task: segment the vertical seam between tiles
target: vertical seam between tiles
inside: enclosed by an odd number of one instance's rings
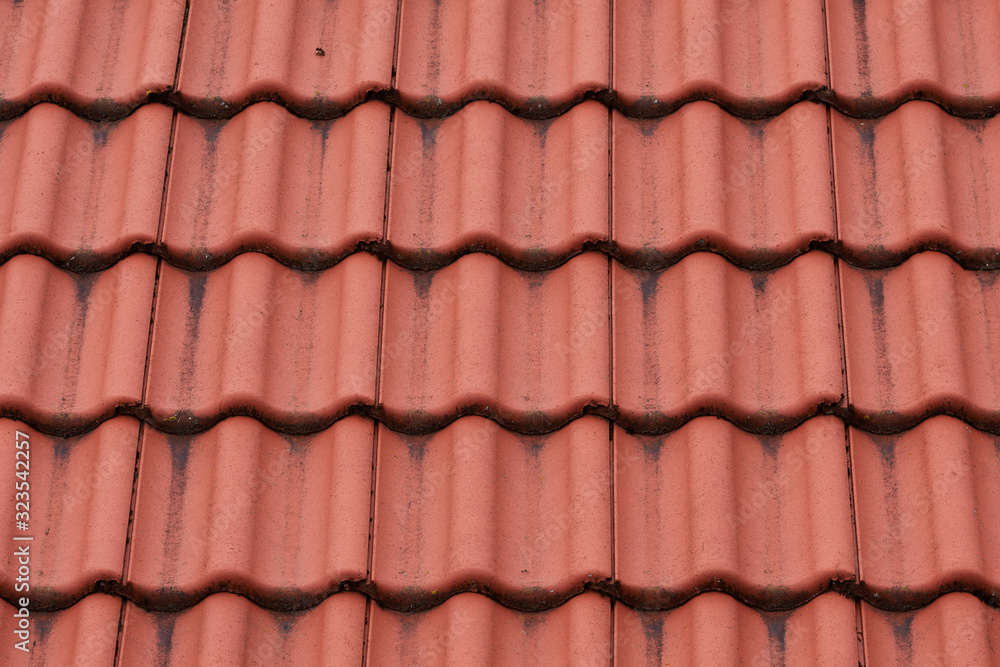
[[[609,478],[611,585],[613,591],[617,578],[615,512],[616,508],[615,483],[615,453],[614,420],[608,419],[609,465]],[[614,269],[612,256],[609,251],[607,258],[608,314],[609,367],[609,413],[614,415],[616,402],[614,382]],[[608,247],[613,249],[614,233],[614,168],[613,157],[614,153],[613,136],[614,113],[612,105],[608,105],[607,115],[608,121],[607,131],[608,149],[607,187],[608,203]],[[614,74],[614,0],[609,0],[608,16],[609,20],[609,52],[608,82],[611,93],[609,99],[613,100],[615,87]],[[612,595],[610,602],[609,660],[612,665],[615,661],[615,624],[616,602]]]
[[[830,69],[829,27],[829,23],[826,0],[821,0],[821,8],[823,19],[823,40],[825,63],[825,71],[827,87],[832,93],[832,79]]]

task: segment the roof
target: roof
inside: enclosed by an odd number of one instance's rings
[[[19,0],[0,6],[0,331],[0,439],[12,473],[17,451],[30,450],[30,521],[19,528],[13,476],[2,499],[8,545],[30,544],[29,590],[15,549],[0,559],[0,654],[5,664],[736,664],[995,664],[1000,632],[1000,164],[1000,6],[980,0],[945,3],[788,0],[461,3],[457,0],[273,1]],[[9,642],[28,596],[30,654]]]

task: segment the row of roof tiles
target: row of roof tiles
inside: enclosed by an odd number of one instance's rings
[[[220,591],[240,594],[267,608],[287,611],[311,607],[341,590],[363,590],[391,609],[428,609],[463,591],[481,592],[511,608],[531,610],[557,606],[586,589],[600,590],[638,609],[672,609],[705,591],[724,591],[760,609],[791,609],[830,589],[857,595],[876,607],[895,610],[927,605],[947,591],[970,591],[995,605],[1000,587],[1000,553],[990,547],[1000,539],[1000,440],[949,417],[935,417],[899,436],[876,436],[845,426],[833,416],[816,417],[783,436],[754,436],[712,416],[696,419],[668,436],[636,436],[587,416],[548,436],[520,436],[479,417],[464,418],[432,436],[405,436],[355,415],[313,436],[281,436],[249,418],[235,417],[198,436],[167,436],[126,417],[111,420],[85,436],[69,439],[48,437],[13,421],[2,425],[13,458],[15,428],[31,436],[34,547],[32,602],[36,609],[63,608],[94,590],[119,591],[147,609],[177,611]],[[0,596],[15,601],[16,556],[10,552],[0,573]],[[14,512],[12,493],[4,502]]]
[[[774,268],[815,247],[824,248],[868,269],[896,264],[922,249],[942,249],[967,267],[996,267],[1000,261],[1000,236],[994,193],[1000,185],[1000,120],[974,121],[954,118],[930,103],[914,102],[879,120],[854,120],[810,103],[800,103],[774,119],[754,121],[737,119],[709,102],[696,102],[661,120],[636,120],[609,113],[596,102],[585,102],[553,121],[523,120],[488,102],[475,102],[447,119],[416,119],[372,101],[331,122],[299,119],[271,103],[256,104],[227,122],[178,116],[166,180],[172,116],[168,108],[149,104],[119,123],[92,123],[54,105],[39,105],[16,120],[0,123],[0,174],[13,185],[0,193],[0,259],[30,251],[76,270],[104,268],[135,248],[155,252],[182,268],[213,269],[243,251],[256,249],[299,269],[324,268],[363,248],[411,268],[436,268],[472,251],[489,252],[522,269],[548,269],[583,251],[599,248],[635,268],[654,269],[672,265],[691,252],[711,250],[746,268]]]
[[[366,599],[356,593],[341,593],[308,612],[270,613],[235,595],[217,594],[181,614],[148,612],[126,602],[119,646],[122,664],[213,665],[274,664],[305,665],[339,664],[444,665],[448,664],[605,665],[612,658],[619,665],[709,664],[789,665],[806,664],[828,666],[927,664],[995,665],[995,645],[1000,639],[1000,614],[968,594],[953,593],[916,612],[886,612],[862,603],[858,614],[854,603],[833,593],[821,595],[793,612],[764,612],[747,608],[724,594],[708,593],[671,612],[640,612],[587,592],[550,611],[518,613],[475,594],[462,594],[429,611],[402,613],[371,606],[368,641],[364,642]],[[35,664],[111,664],[114,660],[122,602],[114,596],[93,595],[64,611],[36,614],[37,633],[32,648]],[[0,651],[5,664],[18,665],[28,661],[7,642]],[[0,630],[11,635],[13,612],[9,607],[0,617]]]
[[[1000,9],[984,0],[949,3],[848,0],[741,0],[722,7],[700,0],[666,3],[644,0],[534,2],[526,0],[471,4],[457,0],[372,0],[333,4],[323,1],[219,3],[202,0],[146,0],[130,3],[80,2],[69,12],[56,0],[7,3],[0,13],[0,51],[11,55],[0,63],[0,117],[12,117],[38,101],[55,100],[91,117],[119,117],[171,90],[174,102],[195,115],[229,116],[253,101],[273,99],[308,117],[335,117],[372,94],[384,94],[417,115],[442,115],[473,99],[497,99],[521,115],[554,116],[586,96],[601,93],[631,115],[662,115],[693,99],[713,100],[743,115],[769,115],[808,95],[831,101],[853,115],[881,115],[909,99],[929,99],[963,115],[994,115],[1000,107]]]
[[[828,254],[811,252],[772,272],[748,272],[711,253],[694,253],[666,271],[629,270],[597,253],[583,253],[551,272],[521,272],[486,254],[468,254],[442,270],[413,272],[359,253],[324,271],[296,272],[261,254],[248,253],[209,273],[161,266],[154,300],[155,258],[132,254],[104,272],[76,274],[31,255],[18,255],[0,267],[0,405],[5,416],[22,419],[49,433],[78,434],[115,414],[132,414],[171,434],[201,432],[229,415],[253,415],[283,433],[313,433],[358,409],[405,433],[431,433],[462,415],[482,415],[521,433],[547,433],[588,412],[606,416],[637,433],[665,433],[701,414],[716,414],[758,434],[781,432],[820,412],[838,414],[865,431],[895,433],[937,413],[955,415],[979,428],[1000,434],[1000,366],[990,350],[1000,347],[1000,286],[993,272],[965,271],[942,253],[925,252],[890,270],[863,270],[837,264]]]

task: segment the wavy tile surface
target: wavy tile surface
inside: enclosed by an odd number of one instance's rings
[[[0,260],[24,252],[42,255],[77,271],[108,267],[132,248],[156,243],[172,116],[171,109],[158,105],[144,106],[123,121],[98,123],[81,119],[66,109],[50,104],[40,104],[13,121],[0,122],[0,177],[7,186],[0,190]]]
[[[868,586],[878,592],[879,604],[891,608],[909,604],[927,604],[946,590],[969,590],[996,599],[1000,581],[1000,503],[1000,438],[974,430],[961,421],[942,416],[927,420],[900,435],[877,436],[850,429],[861,576]]]
[[[867,271],[844,267],[840,274],[844,303],[844,325],[848,381],[855,422],[874,432],[893,432],[912,427],[931,414],[944,413],[964,417],[980,428],[1000,432],[1000,384],[1000,357],[992,351],[1000,349],[1000,288],[995,271],[966,271],[940,252],[920,253],[893,270]]]
[[[888,0],[880,2],[856,0],[852,2],[830,2],[826,7],[829,36],[830,78],[840,106],[855,115],[883,115],[909,99],[926,99],[936,101],[954,113],[971,116],[996,114],[1000,107],[1000,7],[993,3],[974,0],[947,3]]]
[[[127,574],[134,600],[150,610],[186,606],[210,592],[221,590],[239,593],[271,608],[290,609],[319,602],[344,581],[366,579],[367,572],[373,433],[372,421],[352,416],[313,436],[285,436],[272,432],[255,420],[236,416],[197,436],[170,436],[146,428],[136,496],[134,531]]]
[[[666,115],[688,100],[707,99],[740,110],[741,114],[764,115],[801,98],[805,93],[827,87],[823,5],[807,0],[767,0],[763,2],[731,2],[692,0],[665,3],[654,0],[627,0],[614,2],[614,86],[619,101],[631,114],[641,116]]]
[[[389,107],[374,101],[354,109],[346,117],[331,121],[313,121],[297,118],[274,103],[255,104],[228,121],[200,120],[183,115],[178,117],[164,219],[163,240],[172,263],[195,269],[216,267],[240,251],[251,249],[266,253],[296,268],[313,269],[329,266],[363,243],[382,240],[389,127]]]
[[[615,563],[622,599],[638,608],[657,609],[675,606],[701,590],[726,590],[762,608],[797,606],[835,581],[850,581],[856,578],[853,531],[843,422],[834,417],[816,417],[784,435],[755,437],[716,417],[694,419],[679,430],[665,436],[634,436],[615,426]]]
[[[147,403],[159,430],[178,433],[203,430],[230,414],[254,415],[285,432],[312,432],[344,414],[351,405],[374,402],[381,269],[379,261],[367,254],[355,255],[323,272],[296,272],[263,255],[248,252],[211,273],[191,273],[165,265],[161,269],[149,360]]]
[[[461,0],[406,0],[401,7],[397,86],[404,107],[421,115],[444,115],[471,98],[501,100],[520,115],[542,117],[558,115],[587,92],[609,89],[610,17],[608,2],[572,3],[536,3],[529,0],[511,0],[504,2],[465,2]]]
[[[942,597],[928,606],[913,612],[889,612],[879,610],[866,604],[861,605],[865,646],[865,656],[869,665],[915,664],[938,665],[972,665],[995,666],[1000,664],[996,648],[1000,640],[1000,613],[969,594],[953,593]]]
[[[611,605],[609,599],[588,591],[553,609],[545,612],[523,613],[504,607],[484,596],[472,593],[457,595],[436,608],[422,612],[396,612],[372,605],[371,612],[367,665],[452,665],[456,664],[585,665],[607,664],[611,658]]]
[[[302,612],[280,613],[266,610],[239,596],[222,593],[211,596],[196,606],[180,613],[148,612],[129,602],[124,617],[119,654],[120,664],[181,666],[194,664],[217,665],[360,665],[363,653],[366,603],[364,596],[354,593],[343,593],[332,596],[315,608]]]
[[[652,269],[672,264],[689,252],[712,249],[741,265],[772,269],[809,249],[811,242],[832,240],[835,236],[826,109],[811,103],[798,104],[773,119],[753,121],[736,118],[710,102],[694,102],[665,118],[654,120],[633,119],[613,113],[613,207],[614,239],[620,257],[627,265]]]
[[[69,608],[52,612],[29,611],[29,623],[27,653],[14,646],[24,639],[15,634],[17,619],[13,616],[18,610],[5,601],[0,601],[0,631],[6,639],[0,645],[0,663],[14,667],[30,665],[111,665],[115,662],[118,626],[122,603],[119,597],[99,594],[86,597]]]
[[[624,667],[648,665],[733,665],[783,665],[854,666],[858,664],[859,650],[854,602],[835,593],[821,595],[793,611],[768,612],[745,606],[729,596],[721,593],[706,593],[671,611],[665,612],[636,611],[620,604],[614,607],[615,663]]]
[[[467,255],[444,269],[430,272],[412,272],[389,263],[386,273],[380,400],[388,424],[397,431],[425,432],[439,428],[460,414],[480,414],[523,432],[549,432],[581,413],[586,406],[607,406],[609,401],[608,324],[608,261],[603,255],[588,253],[576,257],[557,269],[546,272],[522,272],[508,267],[496,258],[481,254]]]
[[[912,101],[882,119],[853,119],[833,112],[831,129],[834,151],[839,235],[852,262],[865,265],[896,264],[914,252],[931,247],[947,253],[966,267],[991,268],[1000,265],[1000,235],[996,211],[1000,201],[996,193],[1000,190],[1000,123],[995,120],[964,120],[955,118],[934,104]]]
[[[0,411],[4,416],[23,418],[46,431],[56,433],[90,430],[97,419],[111,415],[116,408],[138,406],[141,397],[156,261],[142,254],[125,258],[106,271],[95,274],[74,274],[58,269],[45,259],[23,254],[0,266]]]
[[[608,240],[608,111],[597,102],[587,101],[552,120],[534,121],[513,116],[497,104],[475,101],[446,119],[417,119],[401,113],[395,116],[388,236],[394,259],[409,267],[432,266],[447,263],[462,253],[474,249],[494,253],[509,263],[525,269],[547,268],[582,250],[586,244]]]
[[[396,2],[392,0],[365,0],[347,3],[332,3],[321,0],[254,0],[234,4],[209,0],[191,0],[178,83],[181,107],[199,116],[230,117],[252,102],[264,99],[283,102],[298,115],[314,118],[335,118],[360,101],[371,91],[387,89],[391,82],[394,34],[396,23]]]
[[[401,609],[432,605],[459,590],[485,590],[505,604],[524,609],[561,603],[586,585],[611,578],[611,480],[607,421],[587,416],[548,436],[524,436],[512,433],[485,419],[469,416],[430,436],[404,436],[380,427],[373,564],[373,577],[382,604]]]
[[[94,119],[123,117],[151,96],[169,90],[173,85],[185,11],[184,0],[140,0],[124,3],[95,0],[67,3],[59,0],[5,3],[0,10],[0,50],[5,56],[0,62],[0,118],[6,119],[22,114],[26,107],[41,101],[58,101],[71,107],[78,113]]]
[[[663,272],[634,271],[615,263],[612,269],[614,297],[614,382],[619,421],[628,428],[645,433],[662,433],[697,415],[712,414],[724,416],[742,427],[757,432],[782,432],[826,406],[840,402],[843,387],[834,263],[829,255],[813,252],[800,257],[787,266],[766,273],[740,270],[715,254],[698,252]]]
[[[34,609],[49,609],[67,605],[94,588],[96,582],[121,582],[139,429],[139,423],[130,417],[119,417],[106,422],[86,435],[73,438],[59,438],[45,435],[19,422],[0,420],[0,437],[11,468],[9,492],[1,499],[5,514],[11,518],[2,532],[9,547],[2,559],[4,567],[0,576],[0,594],[6,601],[15,601],[26,593],[23,587],[26,582]],[[26,545],[28,549],[31,570],[28,581],[18,581],[21,550]],[[28,514],[26,531],[18,529],[14,523],[15,511]],[[14,473],[26,470],[27,474],[15,479]],[[23,461],[15,468],[15,460]]]

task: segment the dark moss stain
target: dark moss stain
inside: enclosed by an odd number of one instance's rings
[[[55,614],[36,614],[32,613],[32,619],[36,635],[36,640],[37,644],[44,645],[52,629],[54,622]]]
[[[419,126],[421,131],[422,147],[426,157],[431,157],[436,148],[438,130],[440,129],[441,120],[419,120]]]
[[[200,326],[200,318],[206,289],[206,285],[208,274],[201,272],[188,274],[188,306],[187,333],[189,338],[197,338]]]
[[[643,302],[644,310],[651,306],[657,295],[659,278],[661,273],[653,271],[644,272],[639,275],[640,281],[640,286]]]
[[[172,647],[175,624],[178,614],[160,613],[156,614],[157,636],[157,652],[164,665],[170,662],[169,657],[172,652]]]
[[[751,274],[752,286],[756,297],[760,298],[765,296],[770,276],[770,273],[755,272]]]
[[[776,460],[782,444],[784,436],[782,435],[764,435],[759,436],[759,440],[766,455],[774,461]]]
[[[435,272],[431,271],[415,271],[411,273],[417,298],[422,301],[428,299]]]
[[[884,467],[890,470],[894,468],[896,460],[896,454],[897,436],[875,436],[871,436]]]
[[[662,613],[650,613],[638,612],[639,618],[646,642],[645,651],[647,665],[664,665],[664,660],[663,653],[664,649],[663,638],[663,633],[664,617]]]
[[[883,385],[881,394],[890,391],[893,385],[891,369],[888,352],[888,340],[883,281],[881,274],[864,274],[863,279],[868,292],[870,309],[871,308],[877,358],[878,372]]]
[[[171,471],[168,513],[163,545],[165,566],[164,580],[172,579],[178,556],[183,529],[182,523],[184,498],[186,490],[187,478],[186,471],[188,467],[191,438],[182,436],[166,436],[171,457]]]
[[[547,437],[541,436],[532,437],[530,436],[525,436],[520,439],[528,453],[537,461],[547,442]]]
[[[423,439],[411,439],[406,441],[406,444],[410,458],[414,462],[419,466],[422,466],[426,451],[427,442]]]
[[[664,442],[664,438],[660,437],[643,437],[640,441],[644,456],[647,462],[659,461]]]
[[[72,444],[78,442],[79,438],[53,438],[53,451],[57,466],[62,467],[68,460],[73,448]]]
[[[896,613],[894,614],[886,614],[892,627],[895,642],[900,651],[905,655],[905,664],[912,664],[913,657],[912,628],[913,615],[910,613]]]
[[[291,633],[295,626],[297,619],[296,617],[290,614],[283,614],[278,617],[278,621],[277,625],[279,633],[284,637],[286,637]]]
[[[764,612],[762,616],[768,631],[770,657],[772,666],[784,667],[786,658],[786,640],[787,624],[789,612],[777,613],[772,613]]]
[[[117,127],[118,123],[91,123],[92,137],[95,148],[100,149],[105,148],[111,135]]]
[[[862,85],[861,97],[872,97],[870,54],[869,37],[868,33],[866,0],[853,0],[853,9],[855,24],[855,39],[857,46],[858,70]]]
[[[656,118],[658,119],[641,120],[635,121],[641,135],[645,138],[650,138],[654,136],[663,118]]]

